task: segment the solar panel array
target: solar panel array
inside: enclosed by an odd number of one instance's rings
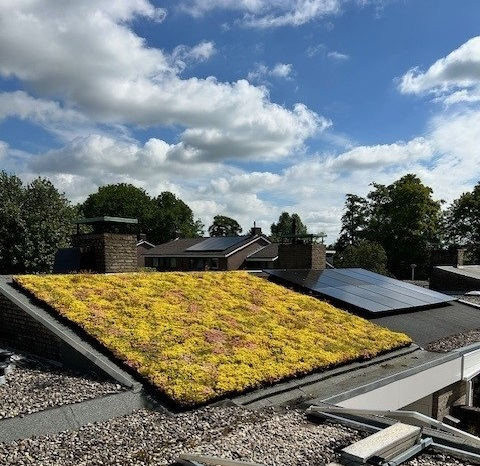
[[[345,303],[367,312],[376,314],[397,311],[409,310],[417,308],[431,307],[454,300],[453,297],[362,269],[356,268],[349,268],[345,269],[328,269],[319,271],[309,270],[265,270],[271,275],[280,279],[316,292],[340,302]]]
[[[238,236],[236,237],[214,237],[208,238],[186,249],[186,251],[198,251],[196,252],[205,251],[205,252],[212,251],[223,251],[245,240],[245,236]]]

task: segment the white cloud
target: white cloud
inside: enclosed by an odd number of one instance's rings
[[[341,4],[341,0],[302,0],[288,1],[282,0],[278,1],[262,0],[184,0],[181,4],[183,10],[195,16],[202,15],[209,11],[216,9],[226,9],[239,11],[245,13],[241,21],[245,26],[259,28],[267,28],[285,26],[298,26],[323,17],[336,14],[340,11]]]
[[[14,0],[0,3],[0,76],[14,76],[28,85],[43,108],[51,101],[61,109],[67,109],[90,118],[95,124],[152,126],[175,125],[185,129],[176,153],[183,158],[218,159],[224,157],[281,157],[301,149],[306,139],[328,126],[328,121],[302,105],[289,109],[271,102],[266,88],[253,86],[246,81],[223,84],[212,77],[205,79],[181,79],[178,75],[178,68],[162,50],[150,47],[128,27],[128,23],[138,16],[145,16],[153,20],[158,19],[160,13],[146,0],[62,2],[61,7],[55,0]],[[176,51],[184,63],[208,59],[214,52],[214,43],[204,42],[190,49],[183,48]],[[288,65],[281,65],[275,73],[288,73]]]
[[[320,57],[323,59],[327,59],[333,61],[339,62],[343,62],[349,60],[350,56],[348,54],[342,53],[338,51],[332,50],[328,50],[328,47],[324,44],[319,44],[312,46],[308,47],[306,53],[309,58]]]
[[[371,146],[359,146],[338,156],[331,156],[326,159],[325,164],[331,169],[344,171],[369,169],[373,168],[378,169],[385,167],[398,166],[405,165],[413,161],[424,160],[430,159],[434,153],[434,149],[431,143],[425,139],[421,137],[412,140],[407,143],[399,142],[392,144],[387,144]]]
[[[332,51],[327,53],[327,57],[330,59],[337,61],[345,61],[349,59],[350,58],[349,55],[335,51]]]
[[[448,104],[463,102],[473,102],[480,101],[480,35],[469,40],[445,57],[438,60],[423,73],[417,67],[410,70],[400,79],[399,88],[401,92],[420,95],[431,94]]]
[[[277,63],[273,68],[270,73],[274,76],[283,78],[287,78],[291,75],[292,71],[292,64]]]
[[[250,82],[257,82],[266,85],[270,84],[268,80],[269,77],[279,78],[283,79],[290,80],[293,72],[293,68],[292,64],[277,63],[271,68],[262,63],[258,63],[255,68],[255,69],[249,72],[247,77]]]
[[[216,53],[215,44],[210,41],[205,41],[198,44],[193,47],[189,47],[184,45],[180,45],[175,48],[172,54],[172,58],[173,66],[179,71],[183,71],[188,66],[192,64],[203,62],[207,60]]]
[[[62,148],[48,151],[31,159],[30,169],[38,172],[77,175],[100,178],[110,173],[117,177],[127,173],[131,179],[142,180],[152,180],[167,179],[171,176],[198,176],[199,167],[180,161],[176,155],[178,145],[171,145],[159,139],[151,138],[143,145],[133,142],[116,139],[109,136],[98,134],[93,134],[86,137],[78,137]],[[213,164],[201,163],[201,171],[206,176],[211,176],[220,166]]]
[[[9,149],[9,145],[4,141],[0,140],[0,160],[1,160],[7,157],[7,154]]]
[[[64,108],[57,102],[50,100],[35,98],[22,91],[0,93],[0,120],[12,117],[30,121],[59,136],[66,140],[79,135],[91,132],[93,127],[90,121],[81,113],[73,109]]]

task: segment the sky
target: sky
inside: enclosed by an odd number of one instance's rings
[[[19,175],[26,183],[39,176],[46,177],[75,204],[104,185],[125,182],[143,188],[152,197],[169,190],[185,201],[208,228],[216,214],[235,218],[247,232],[254,222],[267,233],[282,212],[298,213],[311,233],[327,233],[326,243],[333,243],[339,234],[345,198],[348,193],[364,196],[372,189],[371,183],[389,184],[412,172],[433,189],[433,197],[447,205],[480,182],[480,1],[474,0],[64,0],[0,0],[0,169]]]

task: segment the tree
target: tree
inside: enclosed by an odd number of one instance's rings
[[[99,188],[97,193],[90,194],[82,206],[84,217],[97,217],[108,216],[132,218],[137,218],[142,232],[146,234],[148,240],[156,244],[163,243],[179,236],[190,237],[202,236],[204,226],[200,220],[193,220],[193,212],[187,204],[170,192],[163,192],[153,200],[146,191],[131,184],[121,183],[108,185]]]
[[[465,247],[474,263],[480,263],[480,181],[471,192],[463,193],[458,199],[454,200],[450,207],[445,211],[445,225],[447,242],[452,246],[459,247]]]
[[[342,250],[349,245],[356,245],[364,239],[364,235],[368,220],[368,202],[365,198],[352,194],[347,194],[344,208],[345,212],[342,217],[342,224],[341,233],[336,245],[336,249]]]
[[[162,192],[154,201],[157,210],[156,217],[157,228],[156,241],[160,243],[166,242],[179,236],[186,237],[198,237],[203,235],[203,230],[204,226],[199,219],[194,222],[193,213],[187,204],[170,192]]]
[[[137,218],[144,233],[147,233],[147,237],[151,236],[153,232],[153,223],[155,215],[155,205],[149,195],[142,189],[131,184],[123,183],[111,184],[100,187],[96,193],[90,194],[83,204],[83,212],[86,218],[91,218],[107,216],[130,218]]]
[[[24,245],[26,227],[24,218],[22,214],[25,194],[22,182],[16,175],[9,175],[3,171],[0,174],[0,272],[4,274],[13,273],[19,273],[23,271],[22,252]]]
[[[209,234],[211,237],[218,236],[238,236],[242,231],[242,229],[238,222],[232,218],[226,216],[216,215],[213,220],[212,225],[208,229]]]
[[[411,264],[416,264],[418,276],[426,276],[428,273],[431,245],[439,242],[441,218],[441,202],[433,200],[431,188],[422,184],[421,180],[415,174],[407,174],[389,186],[373,183],[374,190],[369,193],[368,220],[365,236],[368,240],[379,243],[386,250],[388,261],[388,270],[399,278],[408,277],[411,269]]]
[[[74,210],[64,195],[59,193],[52,183],[48,179],[37,178],[25,188],[24,217],[26,227],[25,246],[22,253],[25,270],[29,272],[46,272],[50,271],[54,261],[56,250],[70,246],[70,237],[73,231]]]
[[[335,254],[335,266],[340,268],[357,267],[363,268],[379,274],[388,275],[387,266],[387,256],[384,248],[379,244],[365,241],[355,245],[349,245],[342,251]]]
[[[64,195],[59,193],[50,181],[43,178],[37,178],[25,187],[16,175],[10,175],[0,172],[0,273],[27,273],[50,272],[57,249],[68,246],[72,231],[73,209]]]
[[[298,214],[294,213],[291,215],[286,212],[282,212],[282,214],[280,215],[277,223],[272,223],[271,228],[271,237],[272,241],[276,242],[280,241],[282,237],[294,234],[294,233],[299,235],[303,234],[307,234],[307,227],[303,223],[300,218]],[[295,233],[293,230],[295,225]]]

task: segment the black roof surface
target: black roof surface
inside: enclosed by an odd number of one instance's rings
[[[369,319],[374,323],[392,330],[404,333],[411,337],[414,342],[420,346],[425,347],[430,343],[452,335],[464,333],[471,330],[480,329],[480,308],[454,301],[441,307],[380,317]]]

